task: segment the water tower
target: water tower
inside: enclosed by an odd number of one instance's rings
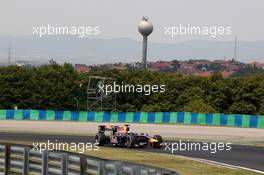
[[[143,42],[142,59],[142,63],[141,67],[143,68],[147,68],[147,40],[148,36],[152,33],[153,29],[153,25],[152,24],[148,19],[147,17],[143,17],[142,21],[139,24],[138,29],[141,34],[142,34],[143,38]]]

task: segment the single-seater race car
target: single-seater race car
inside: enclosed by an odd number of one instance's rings
[[[136,147],[142,147],[149,146],[155,148],[161,148],[162,146],[163,140],[161,136],[159,135],[150,136],[150,135],[142,133],[141,134],[130,132],[130,129],[128,124],[123,125],[125,126],[104,125],[99,125],[98,128],[98,132],[95,137],[95,141],[99,146],[103,146],[106,144],[110,144],[114,146],[118,146],[122,147],[125,146],[129,148]]]

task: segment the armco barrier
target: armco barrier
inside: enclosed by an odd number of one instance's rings
[[[34,150],[27,146],[19,145],[0,144],[0,174],[7,175],[16,175],[20,174],[25,175],[33,174],[44,175],[106,175],[179,175],[174,171],[150,166],[146,166],[142,165],[119,161],[100,159],[95,157],[87,156],[66,152],[45,151],[41,152],[36,150]]]
[[[0,119],[15,120],[56,120],[67,121],[100,122],[116,122],[139,123],[159,123],[182,124],[203,125],[226,126],[234,127],[257,128],[264,128],[264,116],[260,115],[252,115],[230,114],[213,114],[182,112],[97,112],[75,111],[65,111],[43,110],[0,110]]]

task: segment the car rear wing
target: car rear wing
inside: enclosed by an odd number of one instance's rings
[[[116,126],[110,125],[99,125],[98,127],[98,131],[99,133],[102,132],[108,131],[112,131],[116,130]]]

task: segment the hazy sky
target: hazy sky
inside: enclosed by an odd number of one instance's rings
[[[188,24],[202,26],[232,26],[233,35],[217,38],[215,40],[233,40],[235,34],[238,35],[239,40],[255,41],[256,40],[264,40],[264,1],[262,0],[170,0],[42,0],[0,0],[0,20],[1,26],[0,31],[0,35],[13,35],[18,36],[27,35],[31,35],[33,26],[50,24],[67,25],[82,25],[86,26],[93,25],[98,25],[101,29],[101,34],[97,38],[114,38],[125,37],[139,40],[141,37],[137,31],[137,26],[143,15],[148,16],[154,25],[154,31],[151,36],[151,40],[157,42],[174,42],[195,39],[211,39],[207,36],[200,37],[188,36],[184,36],[171,39],[164,35],[164,26],[171,26],[181,24]]]

